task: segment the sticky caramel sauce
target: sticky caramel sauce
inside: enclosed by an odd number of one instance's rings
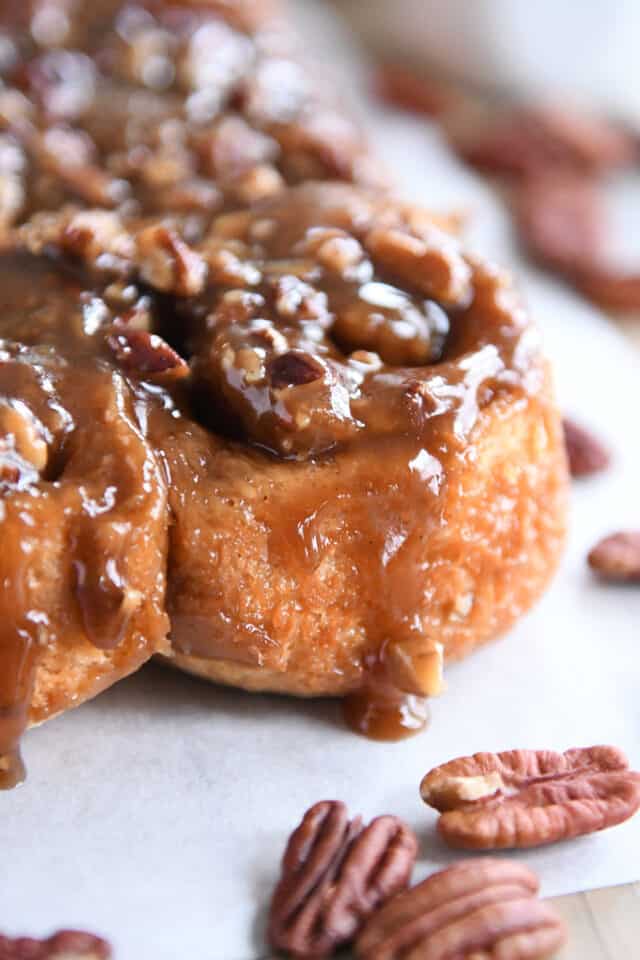
[[[390,686],[385,689],[367,683],[361,690],[344,698],[343,705],[343,716],[348,727],[355,732],[373,740],[382,741],[399,741],[415,735],[426,729],[430,721],[430,710],[426,699],[410,694],[405,694]]]
[[[88,307],[108,322],[113,318],[106,303],[92,292],[86,278],[28,253],[8,252],[0,256],[0,572],[0,787],[13,787],[25,776],[18,745],[26,725],[66,708],[144,662],[167,630],[163,607],[166,526],[165,495],[158,468],[134,418],[134,392],[110,360],[103,332],[96,329]],[[47,678],[44,684],[36,682],[44,662]],[[83,662],[94,661],[83,674]]]

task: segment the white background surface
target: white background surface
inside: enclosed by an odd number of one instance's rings
[[[263,917],[286,838],[308,805],[322,798],[340,798],[367,817],[389,811],[405,817],[422,839],[417,879],[454,858],[433,833],[436,815],[420,802],[417,785],[427,768],[470,751],[531,747],[564,748],[610,742],[623,747],[640,767],[640,590],[599,586],[585,568],[584,555],[597,538],[617,527],[640,527],[638,421],[640,405],[640,361],[629,346],[600,315],[568,292],[522,269],[523,286],[556,364],[562,402],[611,439],[617,460],[611,473],[575,486],[571,538],[561,573],[540,606],[505,639],[448,670],[449,692],[432,706],[433,724],[425,734],[400,744],[381,745],[358,738],[343,728],[337,703],[305,703],[222,690],[153,665],[96,700],[28,735],[24,746],[30,777],[21,789],[0,796],[0,929],[13,933],[45,934],[64,925],[102,932],[115,942],[118,960],[251,960],[267,954],[261,943]],[[470,207],[477,217],[470,236],[475,247],[509,262],[516,258],[506,219],[485,186],[453,162],[432,132],[409,118],[387,112],[369,116],[378,146],[398,172],[404,194],[439,208]],[[540,873],[545,895],[640,879],[640,816],[628,824],[599,835],[526,853],[521,858]],[[330,39],[332,58],[339,56],[335,39],[315,12],[313,35]]]
[[[408,57],[417,64],[424,60],[451,76],[493,91],[543,96],[557,102],[559,94],[590,106],[598,104],[636,125],[640,122],[640,85],[638,81],[637,39],[640,26],[640,8],[636,0],[581,0],[579,5],[548,0],[416,0],[340,0],[340,7],[345,8],[372,41],[397,58]]]

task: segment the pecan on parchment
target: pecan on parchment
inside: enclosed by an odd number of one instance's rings
[[[566,934],[563,924],[550,906],[537,899],[538,879],[528,868],[515,862],[490,858],[464,861],[430,876],[425,881],[393,898],[368,920],[357,942],[355,955],[361,960],[483,960],[546,960],[565,942]]]
[[[420,791],[424,802],[440,811],[438,830],[449,846],[468,849],[522,848],[536,846],[595,832],[623,822],[632,816],[640,806],[640,774],[629,770],[627,759],[619,749],[610,746],[570,749],[563,754],[551,751],[515,750],[496,754],[480,753],[451,761],[430,771],[422,780]]]
[[[593,433],[571,419],[564,417],[563,424],[565,444],[569,463],[570,472],[573,477],[579,477],[591,475],[604,471],[609,465],[611,461],[611,454],[605,445]]]
[[[633,583],[640,583],[640,531],[617,532],[601,540],[590,552],[588,558],[589,565],[604,579],[620,582]]]
[[[299,958],[321,958],[353,940],[370,914],[389,898],[407,886],[417,851],[417,840],[411,830],[398,818],[391,816],[378,817],[363,829],[360,817],[350,820],[346,806],[340,802],[324,801],[311,807],[289,840],[283,859],[281,877],[273,896],[269,917],[268,938],[272,947]]]
[[[14,939],[0,935],[0,960],[109,960],[112,954],[110,945],[100,937],[80,931],[64,930],[44,940],[38,940],[27,937]]]
[[[391,900],[367,922],[356,944],[356,956],[361,960],[451,960],[472,960],[491,957],[502,960],[547,960],[567,939],[563,924],[550,906],[537,899],[538,879],[527,867],[509,860],[483,859],[465,861],[434,874]]]

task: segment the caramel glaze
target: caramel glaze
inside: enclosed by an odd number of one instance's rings
[[[157,649],[168,628],[163,606],[166,557],[166,490],[154,456],[140,430],[138,406],[146,400],[107,360],[103,329],[114,316],[106,303],[76,280],[45,261],[25,254],[5,254],[0,261],[0,382],[2,550],[0,554],[0,754],[4,757],[0,782],[10,786],[23,776],[17,746],[33,703],[32,720],[61,711],[75,702],[75,685],[97,692],[104,684],[135,669]],[[43,699],[34,685],[38,668],[56,682]]]

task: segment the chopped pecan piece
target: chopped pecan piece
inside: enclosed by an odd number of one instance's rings
[[[39,255],[52,246],[80,259],[89,266],[93,266],[117,273],[128,273],[135,250],[132,237],[117,214],[111,211],[99,210],[78,211],[68,207],[57,213],[44,212],[34,215],[21,229],[21,237],[30,252]]]
[[[5,229],[13,225],[23,210],[25,201],[25,190],[21,178],[17,174],[0,172],[0,228]]]
[[[0,442],[3,446],[6,454],[11,448],[26,463],[33,466],[36,472],[42,472],[46,467],[48,456],[48,449],[43,426],[24,402],[17,400],[10,401],[4,398],[0,403]]]
[[[323,367],[311,355],[297,351],[289,351],[276,357],[271,363],[269,369],[273,389],[278,389],[310,383],[322,377],[324,373]]]
[[[362,284],[354,301],[339,311],[332,329],[333,336],[345,350],[363,349],[377,353],[385,363],[401,366],[417,366],[435,362],[439,359],[443,340],[449,326],[447,314],[435,301],[414,299],[389,284],[374,281]]]
[[[68,930],[59,932],[45,940],[38,940],[31,938],[21,938],[13,939],[0,935],[0,960],[109,960],[112,954],[110,945],[100,937],[85,932]]]
[[[118,331],[110,336],[108,342],[119,364],[125,369],[142,376],[161,376],[172,379],[180,379],[188,375],[189,367],[185,360],[162,338],[144,330],[128,329]]]
[[[422,640],[418,643],[409,641],[390,643],[385,647],[383,659],[386,671],[397,689],[415,696],[432,697],[440,695],[446,689],[443,677],[444,653],[444,645],[436,640],[430,646]]]
[[[272,947],[300,958],[321,958],[353,940],[370,914],[388,899],[406,887],[415,861],[417,841],[410,829],[398,818],[389,816],[377,817],[363,830],[360,817],[350,821],[345,804],[327,801],[316,804],[308,811],[290,839],[282,861],[282,874],[271,903],[268,937]]]
[[[464,304],[468,301],[471,291],[471,268],[457,249],[455,243],[450,236],[434,227],[432,231],[432,242],[428,239],[426,231],[421,239],[398,229],[376,227],[369,232],[364,240],[365,246],[373,258],[382,268],[429,297],[433,297],[443,303],[453,305]]]
[[[434,874],[418,885],[396,896],[370,918],[357,942],[356,953],[359,960],[486,960],[546,960],[562,946],[566,939],[565,927],[550,905],[537,900],[538,878],[524,866],[512,861],[485,858],[465,861]]]
[[[449,845],[467,849],[521,848],[541,845],[601,830],[623,822],[632,816],[640,806],[640,774],[629,770],[626,758],[620,750],[609,745],[568,750],[564,753],[549,751],[515,750],[496,754],[481,753],[451,761],[429,772],[422,781],[420,791],[424,802],[440,811],[438,830]]]
[[[615,581],[640,583],[640,530],[629,532],[619,532],[609,536],[600,541],[590,552],[588,558],[589,565],[603,578]]]
[[[295,319],[299,321],[312,320],[327,323],[331,319],[328,306],[328,299],[326,294],[303,281],[294,275],[286,274],[274,282],[275,306],[279,315],[286,319]]]
[[[571,419],[565,418],[563,423],[565,442],[571,475],[575,477],[587,476],[603,471],[610,465],[611,455],[609,451],[600,440],[589,431]]]
[[[176,232],[163,225],[157,225],[144,228],[137,237],[140,277],[157,290],[174,293],[178,296],[193,296],[203,291],[207,275],[207,265],[202,256],[185,243]]]
[[[0,437],[0,487],[11,487],[22,489],[38,481],[39,474],[32,464],[17,452],[12,441],[5,437]]]
[[[259,164],[242,173],[233,183],[233,193],[242,204],[250,205],[275,195],[284,188],[284,180],[276,168],[271,164]]]

